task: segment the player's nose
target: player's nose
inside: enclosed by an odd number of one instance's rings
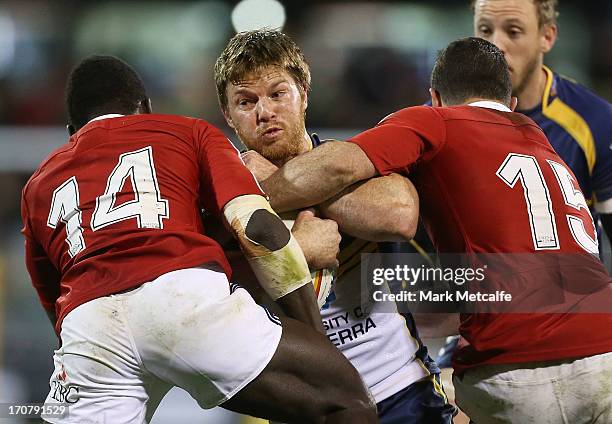
[[[507,37],[500,31],[495,31],[492,35],[489,40],[492,43],[498,48],[506,55],[506,49]]]
[[[273,118],[275,115],[273,102],[267,98],[263,98],[258,101],[256,107],[257,117],[259,121],[268,121]]]

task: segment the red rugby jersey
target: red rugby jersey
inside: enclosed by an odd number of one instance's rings
[[[573,174],[552,148],[542,131],[533,121],[521,114],[473,106],[463,106],[436,108],[421,106],[401,110],[387,117],[377,126],[348,140],[360,145],[380,174],[398,173],[409,174],[419,193],[422,219],[439,253],[532,253],[530,263],[552,253],[579,258],[579,268],[589,272],[567,272],[566,265],[551,260],[539,269],[526,267],[512,277],[525,287],[531,283],[545,289],[547,284],[555,284],[561,277],[568,286],[610,287],[610,280],[602,264],[594,257],[598,252],[594,226],[586,203]],[[612,351],[612,314],[595,315],[565,311],[559,314],[463,314],[460,331],[469,344],[457,352],[454,363],[457,370],[481,364],[523,362],[585,356]]]
[[[74,308],[90,300],[135,287],[168,272],[212,262],[217,264],[230,276],[231,270],[220,246],[205,235],[200,213],[203,208],[219,215],[227,202],[240,195],[251,194],[263,195],[253,176],[243,164],[237,151],[219,130],[202,120],[171,115],[144,114],[115,117],[91,121],[70,138],[69,142],[51,154],[40,166],[23,189],[22,202],[23,233],[26,239],[26,264],[43,307],[55,310],[58,318],[56,330],[60,329],[62,319]]]

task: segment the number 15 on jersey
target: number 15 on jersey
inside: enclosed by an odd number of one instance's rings
[[[510,153],[496,172],[497,176],[512,189],[518,180],[522,183],[534,246],[535,250],[554,250],[560,248],[555,218],[549,189],[543,175],[541,167],[534,156]],[[554,174],[566,204],[578,212],[582,209],[586,212],[588,220],[572,214],[566,214],[566,219],[571,234],[578,245],[591,254],[598,255],[599,251],[594,223],[583,194],[574,184],[575,180],[570,171],[563,164],[550,160],[546,160]],[[585,226],[589,226],[594,230],[595,238],[590,237]]]

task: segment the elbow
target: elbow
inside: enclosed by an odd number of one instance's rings
[[[419,198],[416,189],[412,183],[407,179],[398,175],[392,177],[399,179],[405,188],[405,194],[398,198],[391,217],[395,223],[396,234],[404,240],[408,241],[414,238],[417,231],[419,220]]]
[[[378,230],[368,238],[373,241],[382,242],[407,242],[414,238],[418,225],[418,216],[412,208],[404,207],[393,207],[386,216],[387,219],[379,221]]]
[[[409,222],[404,222],[400,227],[398,233],[404,240],[409,241],[413,239],[416,234],[418,225],[418,219],[414,219]]]
[[[418,215],[412,208],[404,207],[397,211],[395,224],[393,225],[394,231],[395,236],[402,241],[408,241],[414,238],[417,230],[418,224]]]

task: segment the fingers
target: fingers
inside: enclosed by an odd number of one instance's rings
[[[295,220],[295,224],[293,225],[298,225],[305,221],[312,219],[316,217],[314,208],[309,208],[299,212]]]
[[[241,158],[246,162],[248,160],[254,159],[255,157],[260,156],[256,151],[252,150],[250,150],[240,153]]]
[[[279,168],[254,150],[250,150],[241,154],[241,157],[245,165],[254,175],[258,181],[262,181],[266,179],[276,171]]]

